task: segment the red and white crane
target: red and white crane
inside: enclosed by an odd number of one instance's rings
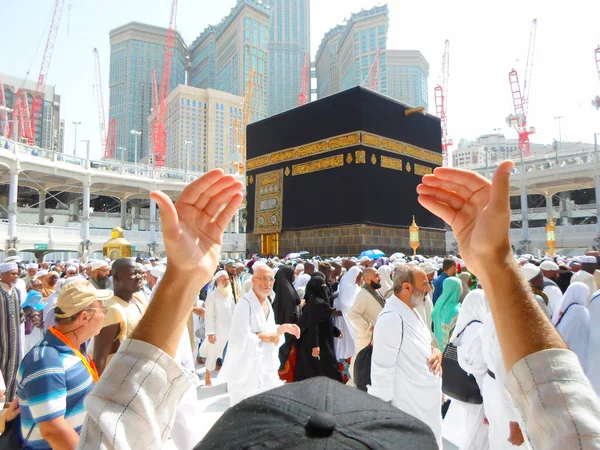
[[[7,126],[8,124],[7,119],[7,115],[5,95],[4,86],[1,73],[0,75],[0,136],[7,136],[7,131],[8,133]]]
[[[442,59],[442,66],[440,83],[434,87],[434,91],[436,110],[436,115],[440,118],[442,135],[443,166],[448,167],[452,167],[452,159],[449,148],[453,143],[452,139],[448,139],[447,119],[448,103],[448,89],[449,67],[449,40],[446,40],[444,53]]]
[[[596,68],[598,75],[600,81],[600,46],[598,46],[595,50],[595,56]],[[600,95],[597,95],[592,101],[592,105],[597,109],[600,110]]]
[[[374,61],[371,66],[366,77],[362,84],[363,86],[367,85],[370,90],[377,91],[377,85],[379,76],[380,62],[380,49],[377,49]]]
[[[308,101],[309,84],[310,80],[309,75],[310,75],[309,56],[307,51],[304,57],[304,62],[301,73],[301,88],[300,92],[298,96],[298,106],[305,105]]]
[[[104,155],[104,159],[113,159],[116,141],[117,122],[114,118],[109,120],[108,133],[106,129],[104,102],[99,53],[98,49],[94,48],[93,50],[95,66],[95,75],[96,89],[98,112],[102,154]]]
[[[513,68],[509,73],[509,79],[514,110],[514,114],[510,115],[507,119],[507,123],[515,128],[518,134],[519,140],[519,153],[521,157],[526,156],[530,156],[530,145],[529,136],[535,133],[535,127],[527,128],[529,99],[535,50],[535,45],[537,25],[537,19],[533,19],[530,33],[529,44],[522,90],[517,71]]]
[[[22,90],[17,91],[19,113],[18,111],[18,116],[23,137],[25,137],[30,145],[35,145],[35,133],[37,124],[40,118],[42,104],[44,99],[44,93],[51,60],[58,32],[61,17],[64,5],[64,0],[55,0],[55,4],[52,19],[40,70],[35,93],[32,100],[31,111],[26,113],[23,109],[28,102],[26,92]]]
[[[157,94],[158,99],[154,113],[155,115],[152,124],[152,138],[154,154],[154,164],[158,167],[164,166],[166,159],[166,145],[167,141],[166,122],[167,110],[166,99],[168,95],[171,82],[171,72],[175,46],[175,39],[176,35],[175,24],[178,0],[172,0],[170,20],[167,36],[166,51],[163,69],[161,87],[160,93]],[[157,88],[153,87],[153,91],[157,92]]]

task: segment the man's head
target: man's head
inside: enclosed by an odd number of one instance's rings
[[[595,256],[582,256],[584,257],[580,257],[581,269],[582,270],[589,273],[593,275],[598,265],[597,260]]]
[[[114,261],[111,271],[113,278],[115,293],[119,296],[123,298],[123,296],[130,297],[135,293],[143,289],[142,272],[136,263],[131,258],[121,258]]]
[[[332,269],[332,267],[330,263],[326,262],[323,262],[319,264],[319,271],[324,274],[326,279],[329,279],[331,275]]]
[[[421,305],[424,301],[426,294],[432,291],[426,274],[420,267],[413,265],[399,265],[396,269],[394,281],[394,294],[407,305],[413,309]]]
[[[224,271],[225,270],[228,274],[229,276],[233,276],[236,274],[236,270],[235,263],[232,261],[228,261],[225,265]]]
[[[446,258],[448,259],[444,259],[442,268],[443,272],[447,274],[449,276],[455,276],[457,272],[457,267],[456,262],[452,259]]]
[[[540,265],[540,269],[542,270],[543,276],[551,280],[556,280],[558,279],[558,275],[559,267],[554,261],[548,260],[544,260]]]
[[[244,274],[243,273],[245,269],[244,265],[241,263],[236,263],[235,265],[236,273],[238,276],[242,274]]]
[[[264,301],[271,292],[273,288],[274,280],[274,271],[265,264],[261,263],[256,263],[253,267],[254,273],[252,279],[253,290],[259,300]]]
[[[217,285],[218,292],[222,295],[228,297],[232,294],[232,289],[228,273],[223,270],[218,272],[215,276],[215,281]]]
[[[42,264],[42,268],[46,270],[48,270],[50,266],[50,263],[48,262],[43,262]]]
[[[421,269],[426,273],[429,282],[432,282],[434,278],[435,274],[437,270],[435,266],[431,263],[430,262],[427,262],[420,264]]]
[[[0,264],[0,281],[6,284],[11,287],[15,285],[19,278],[19,270],[17,264],[13,262],[8,263]]]
[[[64,264],[62,262],[58,262],[55,264],[55,268],[54,270],[59,273],[62,273],[64,270]]]
[[[308,262],[303,266],[305,267],[304,272],[309,275],[311,275],[314,273],[315,269],[314,264],[310,262]]]
[[[66,277],[68,278],[77,276],[78,272],[77,266],[71,265],[66,269]]]
[[[91,278],[95,280],[100,289],[104,289],[108,288],[109,284],[109,279],[111,271],[110,266],[104,261],[95,261],[91,266]]]
[[[575,273],[579,272],[581,269],[582,268],[580,263],[576,261],[572,261],[574,262],[571,262],[570,267],[572,272]]]
[[[364,269],[363,274],[365,286],[366,285],[370,286],[372,289],[376,290],[381,288],[381,277],[378,271],[373,268],[369,267]]]
[[[294,271],[295,276],[299,276],[305,270],[305,266],[302,264],[297,264]]]
[[[74,280],[66,284],[59,295],[54,309],[56,326],[61,332],[69,337],[74,337],[81,342],[85,341],[98,334],[101,329],[103,324],[105,311],[103,302],[112,297],[113,293],[109,290],[98,290],[86,280]],[[68,335],[73,332],[73,336]]]
[[[47,281],[48,285],[52,287],[56,286],[57,283],[59,279],[59,273],[56,271],[50,271],[47,276]]]
[[[34,290],[40,292],[42,292],[43,288],[43,284],[41,280],[39,279],[32,279],[34,280],[30,281],[28,286],[29,290]]]
[[[332,276],[336,278],[337,278],[341,275],[342,271],[342,267],[339,263],[335,262],[331,263],[331,264],[333,268]]]
[[[37,275],[38,271],[38,265],[36,264],[29,264],[27,267],[27,275],[31,278],[35,277]]]
[[[522,266],[522,271],[525,278],[530,284],[533,288],[541,290],[545,289],[544,288],[544,281],[542,272],[539,267],[530,263],[528,263]]]

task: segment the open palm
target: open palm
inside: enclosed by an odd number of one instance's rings
[[[224,230],[238,209],[243,199],[242,190],[244,185],[231,175],[225,175],[221,169],[216,169],[207,173],[187,186],[175,204],[162,192],[158,191],[151,193],[151,198],[155,200],[160,210],[165,247],[168,257],[168,266],[183,275],[192,275],[205,283],[209,281],[219,260]]]
[[[433,174],[424,176],[421,184],[417,188],[421,205],[442,219],[452,227],[461,255],[470,269],[477,273],[486,259],[498,257],[505,258],[510,252],[509,226],[510,220],[509,189],[509,178],[514,165],[511,161],[505,161],[497,169],[492,182],[474,172],[460,169],[446,168],[437,168]]]

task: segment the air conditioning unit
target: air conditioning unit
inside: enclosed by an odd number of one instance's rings
[[[54,221],[54,217],[52,216],[50,216],[45,219],[46,224],[47,223],[52,224]]]

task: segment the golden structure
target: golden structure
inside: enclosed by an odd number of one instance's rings
[[[545,227],[546,231],[546,242],[550,256],[554,256],[555,252],[556,240],[556,228],[554,218],[550,217]]]
[[[124,238],[123,230],[121,227],[117,227],[112,230],[111,239],[106,242],[103,246],[103,256],[112,259],[110,260],[115,260],[119,258],[130,257],[132,256],[132,247],[131,243]]]
[[[410,245],[413,250],[413,256],[416,256],[417,249],[418,249],[420,245],[419,237],[419,228],[416,223],[415,218],[413,215],[413,222],[411,226],[409,227],[410,239]]]
[[[279,233],[275,233],[271,234],[261,234],[261,254],[266,255],[279,255]]]

